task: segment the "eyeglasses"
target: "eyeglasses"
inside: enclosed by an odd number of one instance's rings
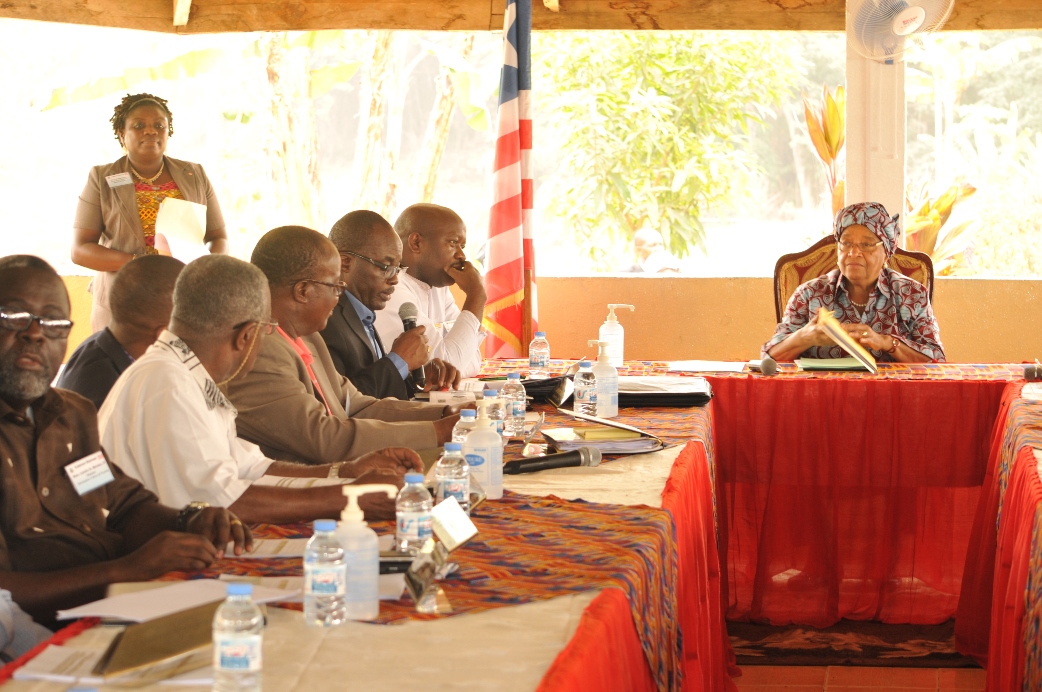
[[[384,264],[365,256],[349,251],[343,251],[343,253],[359,258],[370,263],[383,271],[385,279],[390,280],[397,276],[400,272],[408,269],[408,267],[399,265],[397,266]]]
[[[233,326],[233,331],[240,329],[247,324],[256,323],[266,335],[270,335],[274,333],[278,327],[278,323],[276,322],[260,320],[249,320]]]
[[[294,285],[298,283],[311,283],[323,285],[331,288],[338,297],[342,295],[347,289],[347,285],[342,282],[333,283],[310,279],[298,279],[290,282],[290,285]]]
[[[849,253],[856,247],[860,250],[862,254],[868,254],[884,243],[881,241],[871,242],[855,243],[843,240],[838,241],[839,250],[843,253]]]
[[[7,308],[0,307],[0,328],[16,332],[28,331],[34,321],[39,323],[42,332],[47,338],[56,339],[67,338],[74,324],[70,319],[52,319],[26,312],[9,312]]]

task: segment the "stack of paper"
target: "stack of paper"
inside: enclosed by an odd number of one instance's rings
[[[798,370],[805,371],[866,371],[870,370],[859,359],[852,357],[844,358],[819,359],[813,358],[800,358],[795,361]]]
[[[571,415],[585,422],[597,424],[593,426],[585,425],[542,430],[542,434],[560,451],[570,451],[583,447],[597,448],[603,454],[635,454],[654,451],[663,447],[661,440],[640,429],[615,421],[586,415],[563,409],[557,409],[563,413]],[[619,434],[625,435],[624,439],[619,439]]]

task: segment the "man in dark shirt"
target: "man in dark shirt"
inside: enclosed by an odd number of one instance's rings
[[[51,266],[37,257],[17,255],[0,258],[0,511],[0,587],[10,591],[15,602],[41,622],[52,622],[57,611],[102,597],[108,583],[149,580],[175,569],[201,569],[223,555],[228,542],[234,540],[236,555],[252,545],[250,534],[240,521],[224,509],[189,506],[180,511],[159,504],[156,497],[105,459],[100,449],[94,405],[76,394],[48,386],[64,354],[71,325],[69,299],[63,283]]]
[[[321,336],[329,350],[335,368],[362,393],[377,398],[391,397],[409,400],[415,388],[410,372],[423,367],[426,390],[458,385],[460,377],[456,367],[438,358],[431,359],[423,326],[402,333],[388,349],[380,339],[374,324],[376,311],[384,307],[397,285],[402,255],[402,244],[392,226],[376,212],[360,210],[349,213],[335,223],[329,237],[340,253],[342,294]]]
[[[98,409],[121,374],[152,345],[169,323],[173,305],[172,298],[175,282],[185,264],[173,257],[160,255],[144,255],[127,264],[117,273],[110,290],[111,321],[108,327],[88,337],[73,353],[58,380],[57,387],[73,391],[91,400]]]

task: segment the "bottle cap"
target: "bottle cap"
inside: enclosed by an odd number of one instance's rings
[[[493,389],[487,389],[482,392],[484,397],[492,398],[497,396],[498,392]]]
[[[418,483],[422,483],[424,479],[423,474],[414,472],[410,473],[406,473],[404,477],[405,482],[411,484]]]
[[[535,337],[541,337],[545,338],[546,334],[544,331],[538,331],[536,332],[535,333]]]
[[[444,446],[444,450],[447,452],[452,451],[461,451],[462,447],[462,443],[446,443]]]
[[[508,374],[507,379],[510,380],[520,380],[520,373],[513,372]]]
[[[331,532],[336,530],[336,524],[335,520],[325,519],[314,520],[313,528],[315,532]]]
[[[474,419],[477,413],[474,409],[465,409],[460,412],[461,419]]]
[[[237,596],[252,595],[253,590],[253,586],[251,583],[241,582],[228,582],[226,590],[226,594],[229,596]]]
[[[591,366],[591,362],[587,360],[583,360],[579,364],[581,368],[587,368]]]

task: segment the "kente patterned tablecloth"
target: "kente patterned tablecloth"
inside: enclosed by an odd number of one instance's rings
[[[506,493],[502,500],[486,503],[475,510],[472,516],[480,534],[452,555],[461,568],[442,583],[457,615],[613,586],[621,588],[627,595],[641,642],[659,690],[675,690],[682,685],[683,646],[677,609],[678,570],[675,531],[669,512],[663,510],[588,503]],[[216,578],[220,573],[250,576],[297,576],[303,574],[300,559],[238,559],[230,558],[217,562],[208,570],[167,574],[168,579]],[[409,595],[399,601],[382,601],[378,623],[387,624],[409,619],[432,619],[445,616],[418,614]],[[310,536],[310,525],[258,525],[254,535],[265,538]],[[394,522],[372,522],[371,526],[379,533],[391,533]]]

